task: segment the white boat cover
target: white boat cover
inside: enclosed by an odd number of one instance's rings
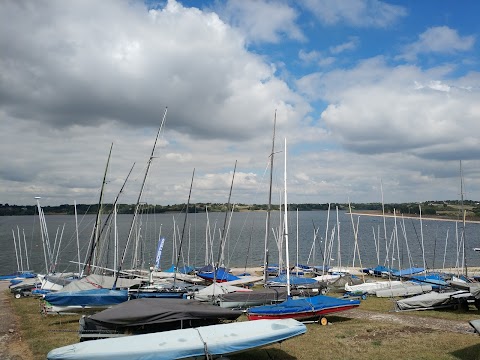
[[[280,320],[259,320],[216,325],[131,336],[127,339],[123,338],[115,338],[87,341],[58,348],[48,352],[47,360],[104,360],[108,359],[123,360],[161,360],[180,359],[237,353],[260,347],[285,340],[306,333],[306,325],[293,319],[282,319]]]
[[[223,282],[223,284],[230,285],[241,285],[259,282],[262,281],[263,281],[263,277],[259,276],[239,276],[238,275],[239,279],[225,282]]]
[[[321,275],[313,278],[318,282],[326,282],[327,284],[332,282],[340,278],[340,274],[333,275],[329,274],[325,274],[327,275]]]
[[[392,286],[393,287],[377,290],[375,292],[376,297],[390,297],[411,296],[426,293],[432,291],[432,287],[430,284],[410,282],[404,282],[400,284]]]
[[[376,291],[380,289],[390,288],[394,286],[400,285],[403,283],[400,281],[374,281],[372,282],[366,282],[361,284],[353,285],[345,284],[345,291],[352,292],[352,293],[359,292],[365,292],[369,294],[375,294]]]
[[[214,298],[220,295],[239,291],[246,292],[250,292],[253,290],[240,287],[230,285],[223,283],[212,283],[212,284],[194,293],[193,298],[199,301],[210,301]]]

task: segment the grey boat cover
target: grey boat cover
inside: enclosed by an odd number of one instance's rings
[[[380,289],[375,291],[375,295],[378,297],[390,297],[405,296],[409,296],[421,294],[426,293],[432,291],[432,287],[430,284],[426,284],[410,282],[405,282],[403,283],[394,285],[389,288]]]
[[[458,281],[454,281],[452,280],[448,282],[452,287],[457,289],[466,290],[470,292],[474,298],[479,299],[480,299],[480,283],[476,282],[474,283],[470,283]]]
[[[89,290],[101,288],[105,288],[112,289],[115,279],[113,276],[107,276],[96,274],[91,274],[86,277],[78,280],[75,280],[64,286],[61,291],[70,291]],[[134,285],[142,284],[142,279],[131,279],[123,278],[119,277],[116,284],[116,288],[128,288]]]
[[[445,293],[433,292],[432,292],[415,296],[409,298],[398,300],[396,302],[398,310],[419,310],[439,308],[444,307],[453,306],[459,303],[458,296],[466,293],[465,291],[443,292]]]
[[[345,290],[345,284],[352,285],[357,285],[363,283],[362,279],[358,277],[354,276],[347,274],[349,275],[344,275],[339,278],[328,285],[329,290],[333,292],[344,292]]]
[[[257,290],[249,292],[237,292],[227,293],[219,295],[218,300],[221,302],[226,303],[231,302],[235,303],[242,302],[248,303],[253,302],[263,304],[269,304],[273,302],[283,301],[287,299],[287,288],[264,288],[266,289]]]
[[[236,320],[243,312],[228,309],[224,309],[214,305],[207,304],[194,300],[162,298],[140,298],[122,303],[90,316],[84,317],[84,330],[114,330],[144,326],[152,327],[156,326],[155,331],[163,331],[158,325],[165,325],[163,329],[170,330],[173,328],[190,327],[186,323],[190,322],[194,325],[198,325],[198,323],[204,321],[208,324],[217,323],[221,320]]]

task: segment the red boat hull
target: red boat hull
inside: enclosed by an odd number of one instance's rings
[[[338,307],[326,308],[316,311],[295,312],[291,313],[275,314],[253,314],[247,313],[248,320],[273,319],[279,319],[292,318],[297,320],[313,318],[322,316],[327,314],[345,311],[355,308],[359,306],[358,304],[354,304],[348,305]]]

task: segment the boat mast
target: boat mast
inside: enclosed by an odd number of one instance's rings
[[[464,270],[466,278],[468,275],[467,267],[466,252],[465,250],[466,246],[465,228],[466,216],[466,212],[464,208],[464,204],[463,185],[463,178],[462,163],[460,159],[460,168],[461,188],[461,207],[462,211],[463,227],[462,231],[463,245],[462,251],[463,251]]]
[[[16,258],[17,266],[17,271],[19,272],[21,271],[19,261],[17,246],[16,242],[14,229],[12,229],[13,240],[14,244]]]
[[[44,219],[43,211],[40,205],[39,199],[42,198],[38,196],[34,198],[37,200],[37,206],[39,215],[39,219],[41,234],[43,250],[44,254],[45,266],[45,270],[48,275],[49,269],[47,259],[46,241],[48,240],[48,233],[45,229],[44,231],[44,226],[46,226]]]
[[[287,143],[285,137],[285,156],[284,183],[284,228],[286,259],[286,264],[287,286],[287,296],[290,297],[290,274],[289,257],[289,253],[288,230],[288,225],[287,192]]]
[[[272,141],[272,148],[270,156],[270,171],[269,194],[269,200],[267,210],[266,228],[265,232],[264,253],[264,285],[267,281],[268,271],[268,237],[270,229],[271,206],[272,196],[273,169],[274,159],[275,136],[276,118],[276,111],[275,109],[274,121]]]
[[[420,223],[421,241],[422,253],[423,263],[425,274],[427,271],[427,267],[425,257],[425,250],[424,243],[423,228],[422,215],[421,204],[419,204],[419,215]]]
[[[328,203],[328,208],[326,226],[325,236],[324,243],[324,252],[323,259],[322,272],[322,276],[325,275],[325,265],[327,253],[327,245],[329,222],[330,213],[331,205],[332,204]],[[330,256],[329,254],[329,258],[330,260]]]
[[[156,146],[160,133],[163,128],[165,121],[167,113],[168,108],[166,106],[164,113],[159,129],[158,129],[154,143],[150,157],[147,163],[147,167],[144,176],[140,191],[137,200],[132,220],[127,239],[118,268],[116,273],[115,280],[113,285],[113,289],[115,289],[118,278],[123,266],[125,260],[126,252],[128,248],[134,227],[138,213],[141,199],[143,192],[147,176],[153,159],[154,159],[154,155]]]
[[[233,172],[229,195],[227,206],[225,216],[223,228],[222,235],[220,239],[220,246],[217,261],[214,267],[214,281],[212,282],[216,283],[218,269],[220,265],[220,261],[224,250],[224,247],[226,239],[226,224],[228,216],[231,199],[231,197],[233,186],[236,169],[237,163],[235,160],[235,164]]]
[[[180,242],[175,265],[174,270],[174,276],[173,287],[175,287],[178,269],[183,242],[184,238],[184,234],[187,221],[188,214],[190,201],[193,182],[195,171],[195,167],[193,170],[190,188],[187,204],[183,227]]]
[[[106,182],[106,178],[108,170],[110,160],[113,146],[112,142],[110,149],[108,158],[103,178],[98,205],[96,219],[94,227],[94,231],[92,235],[92,239],[90,243],[92,247],[89,249],[88,258],[85,265],[81,275],[82,276],[86,269],[87,274],[89,274],[91,270],[92,263],[97,256],[96,251],[100,237],[100,229],[101,215],[103,199],[104,189]]]
[[[23,227],[22,230],[23,238],[25,250],[26,263],[27,269],[25,270],[29,271],[30,270],[29,259],[28,255],[26,239],[24,229]]]

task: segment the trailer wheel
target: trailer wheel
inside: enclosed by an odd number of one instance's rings
[[[328,321],[326,317],[321,317],[319,320],[320,325],[325,326],[328,324]]]
[[[22,298],[21,297],[21,295],[22,294],[19,293],[15,294],[15,298],[18,299]]]

